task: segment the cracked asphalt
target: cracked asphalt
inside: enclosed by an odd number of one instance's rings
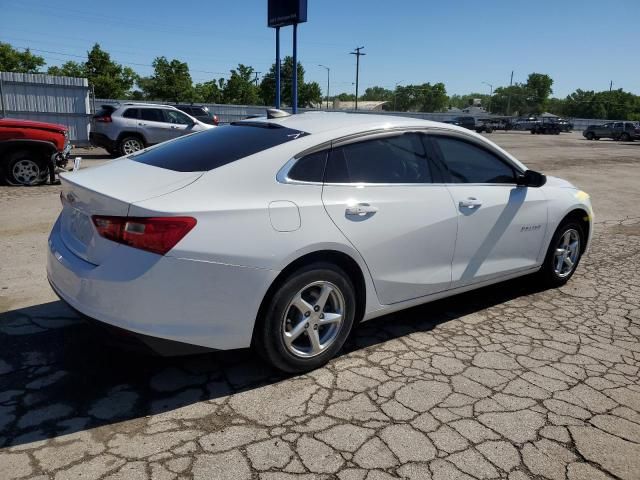
[[[100,337],[52,295],[44,277],[46,235],[59,209],[56,186],[28,189],[0,188],[0,479],[303,479],[380,480],[390,478],[425,479],[546,479],[559,480],[640,479],[640,214],[640,143],[586,142],[577,134],[545,137],[499,133],[489,136],[532,167],[573,181],[591,194],[597,217],[593,244],[570,283],[561,289],[540,290],[528,277],[443,300],[362,324],[350,339],[344,351],[327,366],[306,375],[285,376],[268,368],[248,350],[169,359],[133,355],[104,345]]]

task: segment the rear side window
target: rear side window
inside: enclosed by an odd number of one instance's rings
[[[134,108],[130,108],[130,109],[125,110],[122,116],[125,118],[131,118],[135,119],[139,117],[139,109]]]
[[[432,183],[432,177],[423,144],[419,135],[414,133],[407,133],[402,135],[365,141],[334,148],[331,152],[327,167],[325,182],[330,183]]]
[[[175,108],[177,108],[182,111],[188,114],[193,114],[193,109],[190,107],[179,106]]]
[[[162,110],[158,109],[148,108],[140,109],[140,118],[143,120],[161,122],[165,122],[163,115]]]
[[[235,124],[219,127],[183,137],[160,145],[132,156],[131,160],[165,169],[183,172],[208,171],[233,162],[240,159],[307,135],[308,133],[267,123],[257,122],[240,122]]]
[[[432,138],[440,153],[441,158],[449,173],[451,183],[515,183],[515,172],[513,168],[495,155],[484,149],[471,143],[453,137],[433,136]]]
[[[323,179],[328,151],[323,151],[310,154],[298,160],[291,169],[287,175],[289,179],[293,180],[309,182],[316,182],[321,183]]]

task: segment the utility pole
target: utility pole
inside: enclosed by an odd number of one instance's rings
[[[366,54],[359,51],[366,47],[363,46],[361,47],[356,47],[354,52],[350,52],[350,54],[356,55],[357,60],[356,63],[356,82],[355,105],[355,110],[357,110],[358,106],[358,98],[359,76],[359,57]]]
[[[256,72],[258,71],[254,72],[255,73],[255,77],[254,81],[257,88],[258,85],[258,77],[260,73],[263,73],[261,72]]]
[[[326,69],[327,73],[327,83],[326,102],[326,109],[329,110],[329,101],[330,81],[330,68],[324,65],[319,64],[318,66]]]
[[[611,94],[613,83],[612,79],[610,82],[610,86],[609,91]]]
[[[510,106],[511,92],[511,88],[509,91],[507,109],[507,116],[510,116]],[[511,77],[509,86],[511,87],[513,83],[513,77],[514,71],[511,72]]]
[[[493,85],[487,82],[482,81],[484,82],[480,82],[485,85],[490,86],[490,95],[488,105],[487,104],[489,111],[490,109],[493,92]]]

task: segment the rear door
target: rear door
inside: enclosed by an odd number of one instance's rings
[[[444,165],[448,176],[447,185],[455,204],[458,222],[457,238],[452,267],[452,288],[473,284],[514,272],[534,267],[541,249],[547,226],[547,203],[541,189],[516,186],[516,170],[507,160],[481,143],[462,135],[446,134],[434,134],[429,137],[434,153]]]
[[[138,122],[138,130],[144,137],[148,145],[160,143],[175,137],[176,135],[173,134],[171,126],[166,120],[163,113],[164,109],[152,108],[140,108],[140,116]]]
[[[451,283],[451,262],[454,250],[457,225],[457,213],[448,190],[441,182],[440,173],[427,157],[421,134],[401,132],[351,141],[334,146],[327,161],[322,197],[326,210],[335,224],[365,260],[373,279],[378,297],[382,304],[391,304],[445,290]]]

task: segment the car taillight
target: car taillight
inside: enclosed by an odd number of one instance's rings
[[[105,116],[100,116],[94,117],[95,122],[110,123],[112,122],[112,119],[110,115],[103,115]]]
[[[195,218],[189,217],[130,217],[108,216],[93,216],[92,220],[100,236],[118,243],[124,244],[128,246],[163,255],[168,252],[193,229],[197,222]]]

